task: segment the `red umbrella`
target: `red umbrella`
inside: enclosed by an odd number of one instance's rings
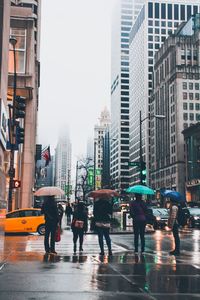
[[[108,189],[103,189],[99,190],[96,190],[89,192],[88,197],[96,198],[100,198],[100,197],[104,198],[119,197],[119,193],[114,190]]]

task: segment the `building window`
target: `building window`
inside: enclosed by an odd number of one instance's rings
[[[199,100],[200,98],[198,93],[195,93],[195,100]]]
[[[159,28],[155,28],[155,34],[159,34],[160,33],[160,29]]]
[[[185,18],[185,5],[181,5],[181,20],[183,20],[184,22]]]
[[[179,20],[179,5],[175,4],[174,7],[174,18],[175,20]]]
[[[189,118],[192,122],[194,119],[194,114],[192,113],[189,114]]]
[[[153,34],[153,28],[148,28],[148,33]]]
[[[189,85],[189,89],[192,90],[193,90],[193,83],[190,82]]]
[[[199,83],[195,83],[195,90],[199,90]]]
[[[183,82],[182,85],[184,90],[187,89],[187,82]]]
[[[168,22],[168,27],[170,27],[171,29],[172,25],[172,22],[170,22],[172,21]]]
[[[185,91],[183,94],[183,99],[186,100],[187,98],[187,93]]]
[[[193,9],[193,13],[194,15],[198,13],[198,6],[194,6]]]
[[[166,29],[161,29],[161,34],[166,34]]]
[[[188,120],[188,115],[189,114],[185,113],[183,115],[183,120],[186,121]]]
[[[153,36],[151,35],[148,36],[148,41],[153,41]]]
[[[196,121],[200,121],[200,114],[196,114]]]
[[[168,19],[172,20],[172,4],[168,4]]]
[[[153,26],[153,21],[151,20],[149,20],[148,23],[149,26]]]
[[[189,93],[189,100],[193,100],[193,93]]]
[[[159,13],[159,3],[155,3],[155,18],[158,19],[160,18]]]
[[[166,4],[161,4],[161,17],[162,19],[166,19]]]
[[[187,103],[183,103],[183,110],[187,110],[188,106]]]
[[[159,27],[159,21],[155,21],[155,26]]]
[[[191,6],[189,4],[187,7],[187,18],[188,20],[191,16]]]
[[[153,18],[153,4],[152,3],[148,3],[148,16],[149,18]]]
[[[200,110],[200,104],[198,103],[195,104],[195,109],[198,110]]]
[[[26,59],[26,29],[11,28],[10,35],[16,38],[17,42],[15,47],[16,59],[16,72],[19,73],[25,73]],[[12,45],[10,45],[9,52],[9,73],[14,73],[14,58],[13,54],[14,54]]]
[[[148,43],[148,47],[149,49],[153,49],[153,43]]]
[[[192,110],[194,109],[194,104],[193,103],[189,103],[189,109]]]

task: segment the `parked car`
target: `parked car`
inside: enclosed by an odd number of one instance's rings
[[[159,229],[159,228],[163,229],[167,225],[169,214],[169,213],[168,209],[164,208],[150,207],[152,208],[148,208],[147,223],[148,224],[153,225],[154,229]]]
[[[45,222],[44,215],[41,214],[41,209],[31,208],[26,208],[28,209],[23,209],[15,210],[6,214],[5,225],[5,233],[9,233],[24,232],[28,233],[37,232],[41,235],[44,235],[45,231]]]
[[[197,227],[200,227],[200,208],[198,207],[188,207],[188,209],[190,213],[189,223],[189,227],[193,227],[192,228],[199,226]]]

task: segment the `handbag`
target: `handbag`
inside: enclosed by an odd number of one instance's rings
[[[84,226],[84,221],[78,220],[74,220],[74,227],[77,228],[82,229]]]
[[[102,228],[110,228],[111,226],[111,224],[107,222],[95,222],[95,226]]]
[[[55,236],[55,242],[60,242],[61,238],[61,229],[59,224],[56,229]]]

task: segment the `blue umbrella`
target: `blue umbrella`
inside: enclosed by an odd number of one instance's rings
[[[179,202],[185,202],[185,200],[183,196],[179,192],[171,190],[166,190],[163,192],[163,196],[166,197],[170,198],[172,200]]]

